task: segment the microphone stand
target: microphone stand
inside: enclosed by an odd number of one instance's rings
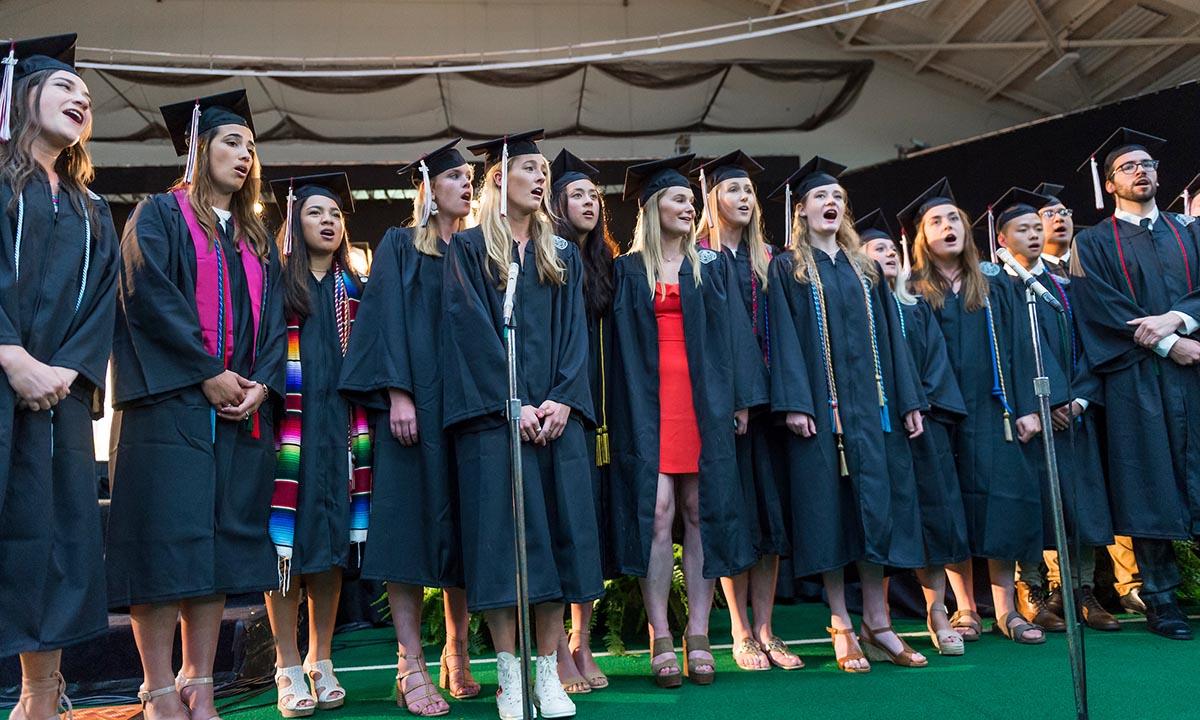
[[[516,321],[511,307],[519,265],[515,262],[510,267],[509,287],[504,308],[504,330],[507,360],[508,395],[507,410],[510,446],[510,474],[512,498],[512,513],[514,525],[514,548],[516,563],[516,592],[519,656],[521,672],[522,708],[522,720],[530,720],[535,717],[532,702],[532,693],[530,683],[530,651],[532,647],[530,628],[524,497],[522,450],[522,441],[520,431],[520,419],[522,403],[517,390],[516,347]]]
[[[1037,309],[1037,297],[1031,288],[1026,287],[1026,300],[1032,336],[1036,373],[1033,383],[1039,406],[1039,415],[1042,426],[1042,437],[1051,501],[1056,543],[1059,557],[1060,583],[1069,589],[1073,573],[1064,519],[1064,513],[1054,441],[1050,402],[1050,382],[1046,374],[1042,350]],[[1085,668],[1074,592],[1064,591],[1063,598],[1069,658],[1073,680],[1076,714],[1077,720],[1088,720]]]

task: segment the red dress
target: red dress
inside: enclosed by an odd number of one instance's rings
[[[693,401],[691,381],[687,358],[679,284],[657,283],[655,292],[654,307],[658,332],[660,433],[659,448],[659,472],[666,474],[686,474],[697,473],[699,469],[700,439]]]

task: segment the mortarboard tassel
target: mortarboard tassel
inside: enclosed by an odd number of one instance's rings
[[[993,208],[990,204],[987,210],[987,216],[989,239],[990,260],[993,264],[997,262],[996,247],[997,247],[996,238],[995,220]]]
[[[1098,165],[1094,155],[1089,159],[1093,184],[1095,208],[1099,210],[1104,209],[1104,202],[1102,192]]]
[[[792,196],[792,192],[790,184],[785,187],[785,225],[785,248],[790,250],[792,245]]]
[[[507,136],[505,136],[502,148],[501,161],[501,185],[500,192],[501,196],[500,201],[500,216],[506,218],[508,209],[507,202],[508,176],[507,166],[509,157],[508,153]]]
[[[200,101],[197,99],[193,108],[188,138],[188,151],[184,177],[184,183],[189,184],[193,182],[196,165],[197,161],[199,125],[201,112]]]
[[[908,243],[905,231],[902,228],[900,233],[901,241],[902,267],[906,273],[911,271],[911,266]]]
[[[285,230],[283,248],[283,252],[286,257],[292,255],[293,231],[293,213],[295,196],[294,195],[294,178],[289,181],[288,193],[286,202],[285,225]]]
[[[425,192],[420,225],[423,228],[427,226],[431,216],[434,214],[433,205],[433,189],[430,181],[429,170],[427,165],[424,159],[421,159],[419,167]]]
[[[709,243],[711,248],[713,244],[711,236],[711,232],[716,226],[716,220],[714,216],[715,208],[711,206],[706,178],[703,168],[699,173],[699,179],[703,200],[703,208],[706,219],[707,226],[710,232],[710,238]],[[720,251],[720,239],[718,236],[716,249]]]
[[[10,44],[10,48],[6,57],[1,61],[4,65],[2,86],[0,84],[0,142],[7,143],[11,138],[12,98],[16,60],[15,55],[15,41]]]
[[[1189,190],[1185,188],[1182,194],[1184,209],[1183,215],[1191,216],[1191,212],[1190,208],[1191,204],[1191,200]]]

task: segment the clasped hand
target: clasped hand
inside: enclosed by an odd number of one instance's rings
[[[18,399],[18,407],[36,411],[50,410],[70,393],[70,387],[78,375],[77,371],[61,367],[48,365],[37,360],[22,347],[14,345],[5,346],[0,353],[0,363]]]
[[[202,390],[209,403],[218,411],[218,415],[221,419],[234,422],[246,420],[256,411],[266,399],[266,392],[261,384],[244,378],[237,373],[226,369],[220,374],[202,382]]]

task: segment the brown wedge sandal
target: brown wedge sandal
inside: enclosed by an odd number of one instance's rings
[[[974,642],[979,640],[982,632],[982,618],[977,612],[964,609],[960,609],[953,614],[950,619],[950,624],[953,629],[958,632],[965,642]]]
[[[711,685],[715,679],[715,659],[712,655],[708,636],[703,635],[684,636],[683,647],[683,675],[698,685]],[[692,665],[707,665],[714,669],[704,672],[694,670]],[[703,658],[693,659],[691,653],[703,653],[708,655],[707,659]]]
[[[862,648],[869,661],[874,662],[880,662],[887,661],[900,667],[919,668],[928,666],[928,660],[924,658],[917,660],[919,653],[915,651],[896,633],[890,624],[884,628],[878,629],[872,628],[863,623],[861,636]],[[877,636],[889,632],[895,634],[901,645],[901,649],[898,653],[894,653],[885,645],[877,640]]]
[[[672,689],[682,687],[682,677],[673,645],[673,639],[669,636],[654,639],[652,643],[651,656],[651,668],[655,682],[660,688]],[[662,672],[668,669],[672,672]]]
[[[848,667],[848,664],[853,661],[866,659],[861,649],[849,651],[845,656],[836,656],[836,648],[835,655],[837,664],[840,670],[850,673],[857,674],[867,673],[871,671],[870,665],[864,668],[856,668]],[[827,627],[826,630],[831,636],[831,643],[835,644],[837,635],[842,635],[847,636],[857,644],[857,637],[852,629],[836,629],[832,627]]]

